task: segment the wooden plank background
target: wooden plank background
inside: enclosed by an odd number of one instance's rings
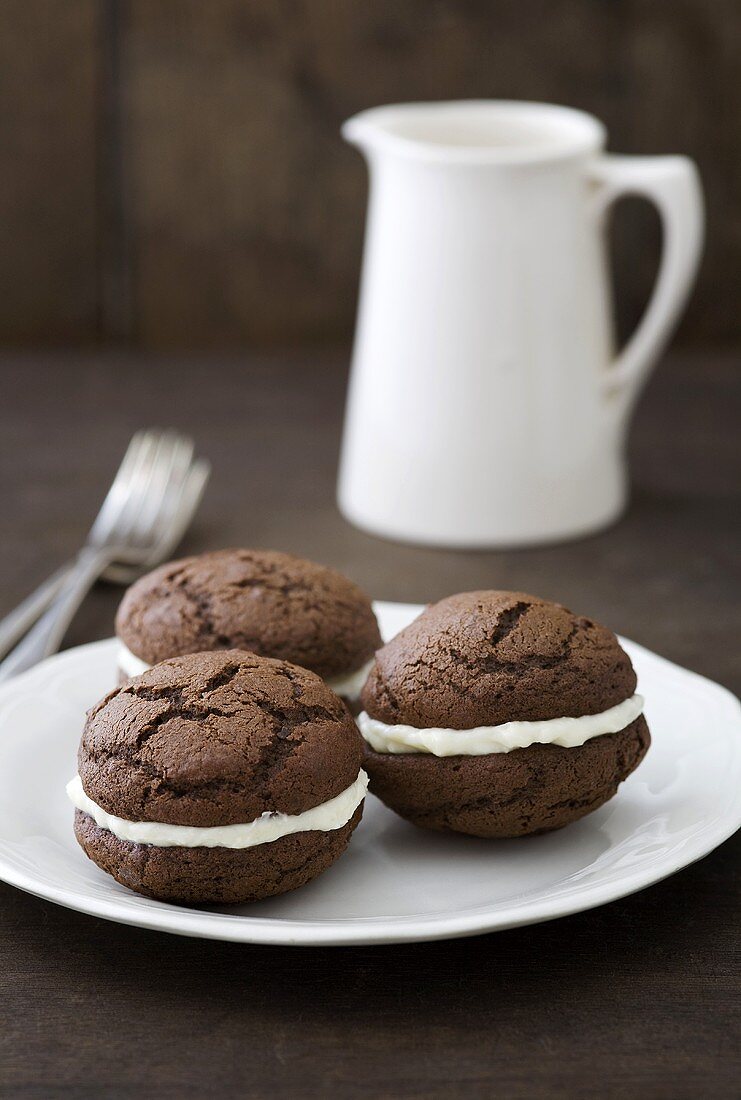
[[[0,129],[4,154],[0,174],[0,342],[9,346],[111,341],[156,349],[345,340],[352,331],[365,199],[365,173],[361,158],[338,138],[340,121],[357,110],[383,101],[474,96],[528,98],[567,103],[593,111],[609,125],[612,150],[631,153],[688,153],[700,163],[708,200],[709,241],[698,288],[677,339],[686,344],[721,344],[739,337],[738,273],[741,268],[741,161],[737,120],[741,48],[741,5],[735,0],[394,0],[142,0],[9,0],[0,7]],[[635,323],[651,283],[658,251],[657,218],[640,204],[629,203],[616,220],[614,262],[623,332]]]

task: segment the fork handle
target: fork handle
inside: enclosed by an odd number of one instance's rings
[[[74,558],[49,577],[0,622],[0,660],[7,655],[47,609],[58,594],[65,578],[74,566]]]
[[[57,651],[71,622],[89,590],[115,556],[110,549],[102,550],[86,546],[79,554],[73,567],[60,585],[59,591],[50,607],[0,665],[0,683],[25,670]]]

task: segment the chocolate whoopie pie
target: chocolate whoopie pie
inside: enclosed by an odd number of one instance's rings
[[[96,864],[130,889],[161,900],[191,904],[248,902],[292,890],[314,879],[341,855],[361,817],[367,777],[361,769],[362,740],[345,706],[317,675],[287,662],[234,650],[172,658],[118,687],[89,712],[78,752],[79,775],[66,788],[76,808],[74,827],[79,844]]]
[[[237,648],[296,663],[316,673],[352,705],[356,701],[375,651],[382,643],[369,598],[353,582],[334,570],[281,552],[237,549],[212,552],[165,564],[137,581],[126,593],[118,611],[115,628],[121,644],[119,663],[123,677],[139,674],[158,661],[193,652]]]
[[[432,606],[379,651],[362,692],[358,725],[366,741],[365,767],[371,778],[370,790],[397,813],[420,826],[487,837],[515,837],[559,828],[604,805],[644,756],[651,741],[630,660],[611,631],[554,603],[525,594],[500,591],[482,591],[454,595]]]

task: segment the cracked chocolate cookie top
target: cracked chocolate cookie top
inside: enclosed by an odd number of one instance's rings
[[[453,595],[427,608],[419,617],[379,651],[361,696],[361,704],[370,716],[390,724],[407,724],[418,728],[439,727],[463,729],[518,720],[528,721],[599,713],[635,694],[636,678],[630,660],[610,630],[559,605],[520,592],[482,591]]]
[[[127,819],[206,827],[250,822],[266,811],[298,814],[338,795],[356,780],[361,765],[362,740],[344,705],[317,675],[289,663],[235,650],[175,657],[118,687],[89,712],[78,752],[79,772],[85,793],[108,812]]]
[[[138,580],[125,594],[116,619],[116,633],[132,652],[150,664],[172,657],[200,651],[238,648],[300,664],[326,679],[359,669],[382,643],[370,601],[360,588],[335,570],[280,552],[236,549],[213,552],[168,563]]]

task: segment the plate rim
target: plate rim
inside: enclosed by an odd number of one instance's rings
[[[679,849],[663,854],[664,859],[618,875],[602,883],[588,882],[567,888],[561,897],[511,902],[492,911],[481,905],[450,914],[408,915],[393,917],[358,917],[321,920],[265,917],[190,909],[130,894],[107,898],[83,896],[73,889],[48,883],[16,866],[0,849],[0,880],[33,895],[87,915],[160,932],[225,941],[288,946],[343,946],[432,941],[487,933],[557,919],[607,904],[660,882],[707,855],[741,828],[741,782],[732,785],[725,811],[691,832]],[[89,651],[115,647],[115,637],[71,648],[53,656],[0,687],[0,706],[4,706],[44,669],[78,661]],[[620,639],[678,675],[698,681],[734,712],[741,731],[741,703],[730,690],[710,679],[683,667],[628,639]],[[373,601],[378,611],[397,614],[419,612],[425,605],[384,601]],[[729,737],[734,775],[741,772],[741,737],[736,748]]]

